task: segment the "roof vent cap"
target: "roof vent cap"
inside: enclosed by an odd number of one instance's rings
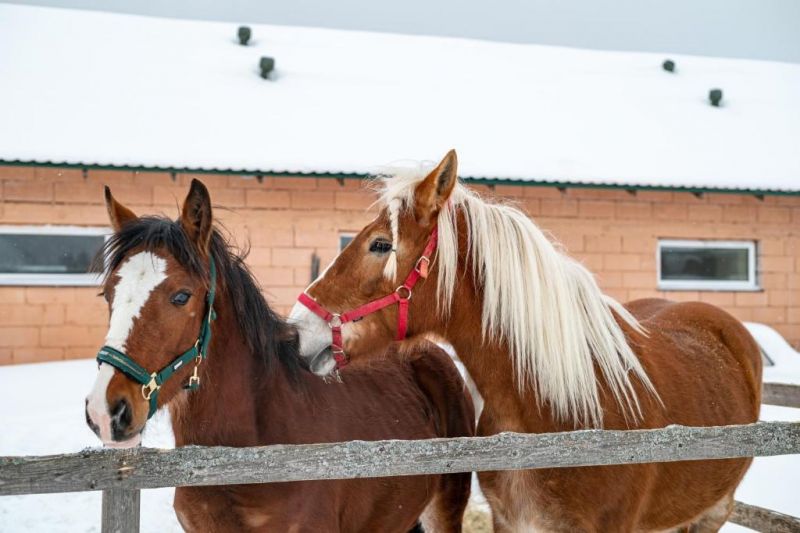
[[[275,62],[274,58],[270,57],[264,56],[260,58],[259,64],[260,72],[260,76],[265,79],[268,79],[271,72],[274,70]]]
[[[252,32],[250,27],[246,26],[240,26],[237,33],[239,42],[239,44],[243,46],[247,46],[251,38]]]
[[[709,91],[709,100],[712,106],[716,107],[720,107],[723,96],[723,91],[718,88],[714,88]]]

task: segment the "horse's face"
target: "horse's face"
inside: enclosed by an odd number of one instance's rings
[[[362,229],[320,277],[307,288],[306,292],[330,311],[340,313],[392,292],[398,284],[385,277],[383,271],[388,256],[392,253],[393,243],[388,214],[384,209],[375,220]],[[321,375],[329,374],[335,365],[330,348],[331,340],[331,330],[325,322],[298,303],[291,312],[290,320],[298,325],[300,333],[300,351],[314,372]],[[343,325],[343,338],[347,354],[369,351],[371,347],[389,342],[394,336],[394,311],[387,311],[371,314],[356,322],[350,322]]]
[[[375,220],[365,226],[327,269],[306,289],[306,293],[329,312],[341,314],[394,292],[413,268],[423,251],[435,225],[439,211],[446,201],[456,182],[456,153],[451,151],[444,159],[416,188],[413,207],[398,204],[385,206]],[[330,346],[332,339],[331,329],[325,321],[298,302],[291,311],[290,320],[298,327],[301,353],[314,373],[324,375],[331,373],[336,366]],[[344,350],[353,361],[365,353],[376,353],[376,349],[394,339],[397,329],[397,306],[393,305],[355,322],[345,323],[342,327]],[[414,326],[419,324],[419,313],[435,313],[436,305],[432,291],[422,292],[416,289],[409,303],[409,335],[420,333]],[[396,275],[387,275],[387,262],[396,260]]]
[[[158,372],[195,343],[205,315],[207,287],[206,281],[191,273],[164,249],[148,250],[133,247],[108,275],[102,293],[108,303],[110,315],[109,327],[104,344],[124,353],[149,372]],[[86,400],[86,419],[89,426],[108,447],[130,447],[138,444],[148,418],[149,404],[143,392],[143,387],[112,366],[101,362],[95,384]],[[158,395],[158,407],[165,405],[178,394],[192,372],[193,364],[186,364],[163,384]],[[117,203],[107,190],[107,202],[113,226],[118,232],[122,226],[135,220],[135,215]],[[204,190],[196,193],[194,184],[187,203],[192,199],[192,194],[201,194]]]

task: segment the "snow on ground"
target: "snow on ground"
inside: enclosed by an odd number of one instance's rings
[[[3,429],[0,433],[0,455],[40,455],[78,451],[86,447],[98,447],[98,442],[84,422],[83,399],[92,386],[97,366],[91,359],[65,362],[0,367],[0,388],[6,400],[0,403],[0,419]],[[29,532],[100,532],[100,492],[0,497],[0,530],[4,533]],[[737,493],[737,498],[745,502],[800,516],[800,500],[797,496],[797,487],[800,480],[800,462],[796,456],[757,458]],[[171,506],[173,489],[143,490],[141,513],[141,531],[146,532],[164,532],[181,531]],[[165,448],[175,446],[166,414],[159,414],[149,422],[144,438],[144,446]],[[764,420],[800,420],[800,410],[766,406],[761,411]],[[742,528],[728,524],[723,531],[746,531]]]
[[[0,415],[4,428],[0,433],[0,455],[44,455],[79,451],[87,447],[99,447],[99,441],[86,425],[84,415],[84,399],[92,387],[96,373],[96,363],[91,359],[64,362],[0,367],[0,389],[14,402],[0,402]],[[101,493],[97,492],[0,497],[0,529],[3,533],[22,532],[100,532]],[[141,514],[141,532],[182,532],[172,508],[173,488],[142,491]],[[143,446],[169,448],[174,446],[168,414],[164,412],[157,415],[148,423]]]
[[[172,19],[0,4],[0,50],[9,51],[0,55],[0,160],[50,161],[89,164],[234,169],[257,173],[274,171],[368,173],[374,166],[402,158],[439,160],[450,147],[458,149],[461,177],[610,184],[800,190],[800,104],[800,64],[642,53],[601,51],[459,39],[253,24],[253,45],[244,48],[235,42],[236,24]],[[257,75],[260,55],[276,58],[275,78],[267,82]],[[711,107],[706,96],[713,87],[724,90],[723,107]],[[676,61],[675,74],[660,68],[666,56]]]

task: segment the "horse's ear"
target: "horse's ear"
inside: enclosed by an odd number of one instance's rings
[[[105,186],[104,191],[105,201],[110,221],[113,229],[116,233],[127,223],[137,220],[138,218],[132,211],[115,200],[109,187]]]
[[[457,181],[457,156],[455,150],[450,150],[442,160],[416,188],[414,198],[414,209],[417,220],[423,225],[427,225],[436,218],[441,208],[448,200]]]
[[[210,198],[208,191],[204,184],[196,179],[192,179],[191,186],[188,195],[183,205],[180,221],[184,230],[187,234],[194,242],[201,253],[208,254],[212,227],[212,212]]]

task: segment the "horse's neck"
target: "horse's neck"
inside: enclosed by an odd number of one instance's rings
[[[474,282],[475,278],[470,271],[455,286],[452,305],[448,319],[443,322],[439,313],[429,313],[425,319],[427,326],[452,344],[476,385],[484,400],[484,413],[491,418],[491,425],[498,431],[541,432],[559,430],[564,425],[555,423],[548,406],[539,407],[536,392],[530,386],[525,393],[521,393],[517,385],[516,374],[508,347],[502,342],[482,337],[482,322],[483,296],[481,290]],[[469,248],[462,213],[458,221],[459,248],[458,273],[474,267],[464,251]],[[431,291],[427,298],[435,298],[436,283],[424,283],[422,290]]]
[[[491,434],[502,431],[531,432],[545,432],[555,430],[555,426],[547,408],[538,409],[535,391],[520,393],[517,386],[511,361],[505,348],[492,342],[482,343],[479,327],[474,339],[471,335],[462,333],[457,336],[443,335],[453,345],[460,359],[468,371],[484,401],[482,421],[487,420],[488,424],[482,424],[487,433]]]
[[[259,427],[259,420],[274,413],[265,413],[271,406],[270,398],[261,397],[267,390],[270,395],[277,394],[287,385],[282,370],[267,371],[266,365],[251,353],[241,334],[232,309],[219,299],[216,306],[218,318],[213,324],[214,332],[208,355],[201,367],[201,385],[196,391],[179,393],[179,397],[170,404],[173,429],[177,446],[200,445],[257,446],[265,429]]]

